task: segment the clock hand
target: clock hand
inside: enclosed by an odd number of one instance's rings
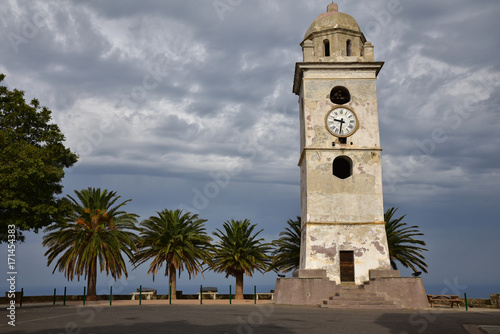
[[[334,120],[340,123],[340,133],[342,133],[342,130],[343,124],[347,123],[342,119],[339,120],[335,119]]]

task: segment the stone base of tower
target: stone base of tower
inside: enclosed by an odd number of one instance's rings
[[[276,304],[291,305],[315,305],[332,308],[357,308],[376,309],[381,308],[425,309],[429,308],[425,289],[421,278],[410,278],[400,277],[399,271],[389,270],[370,270],[370,280],[361,285],[347,284],[339,284],[327,278],[325,270],[300,270],[295,272],[293,278],[278,278],[276,284],[274,298]]]
[[[371,269],[384,269],[391,270],[385,225],[384,221],[377,221],[370,223],[316,223],[307,221],[302,225],[302,236],[300,268],[309,270],[314,269],[325,269],[328,279],[338,282],[354,282],[359,286],[370,279],[369,273]],[[353,277],[342,277],[341,273],[343,266],[342,254],[351,255],[346,267],[351,267]],[[340,194],[334,198],[338,204]],[[344,207],[344,203],[337,205]]]
[[[276,284],[274,295],[275,304],[296,305],[320,305],[327,296],[334,295],[339,288],[335,281],[330,281],[327,277],[326,270],[313,269],[315,270],[298,270],[293,273],[294,278],[278,278]]]

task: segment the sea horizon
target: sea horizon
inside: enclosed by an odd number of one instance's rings
[[[442,285],[432,284],[425,284],[426,294],[459,294],[462,298],[465,292],[468,298],[489,299],[491,294],[500,294],[500,285],[467,285],[462,291],[450,291]],[[61,286],[53,287],[45,285],[46,286],[30,286],[22,287],[24,296],[42,296],[54,294],[54,287],[56,290],[56,295],[63,295],[65,286]],[[126,295],[137,291],[139,287],[131,286],[124,286],[117,284],[113,286],[113,295]],[[82,295],[86,284],[77,285],[73,284],[66,284],[66,295]],[[200,285],[191,285],[177,284],[177,291],[182,291],[183,294],[194,294],[198,293],[200,289]],[[152,283],[154,284],[147,284],[142,286],[143,289],[152,288],[157,290],[157,294],[162,295],[168,294],[168,285],[164,284]],[[217,287],[219,294],[229,294],[229,285],[208,284],[203,287]],[[275,285],[264,284],[255,286],[258,293],[266,293],[275,289]],[[97,286],[97,292],[100,296],[109,294],[110,286]],[[254,292],[254,285],[244,285],[244,294],[253,294]],[[235,285],[231,285],[232,294],[235,294]]]

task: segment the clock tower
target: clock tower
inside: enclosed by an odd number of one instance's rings
[[[336,4],[330,4],[326,13],[320,15],[308,29],[301,44],[303,51],[303,62],[296,63],[293,91],[299,97],[300,119],[300,156],[302,232],[300,266],[298,276],[310,270],[325,270],[328,279],[337,283],[353,283],[360,285],[369,280],[370,270],[390,270],[390,264],[384,219],[381,162],[381,153],[377,104],[376,78],[384,63],[374,60],[374,47],[365,37],[354,18],[349,15],[339,12]]]
[[[303,51],[303,62],[296,63],[293,90],[299,98],[300,122],[300,146],[301,210],[302,225],[301,229],[300,266],[291,278],[281,277],[276,280],[274,299],[276,304],[307,305],[319,305],[332,308],[411,308],[424,309],[429,307],[422,279],[418,277],[400,277],[399,271],[391,269],[384,217],[380,144],[377,102],[376,79],[384,63],[374,60],[373,45],[367,41],[354,18],[338,11],[338,5],[331,3],[326,12],[318,16],[308,29],[301,44]]]

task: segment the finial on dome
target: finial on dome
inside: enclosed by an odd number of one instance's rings
[[[327,12],[338,12],[338,5],[335,3],[331,3],[333,4],[328,5],[327,10]]]

